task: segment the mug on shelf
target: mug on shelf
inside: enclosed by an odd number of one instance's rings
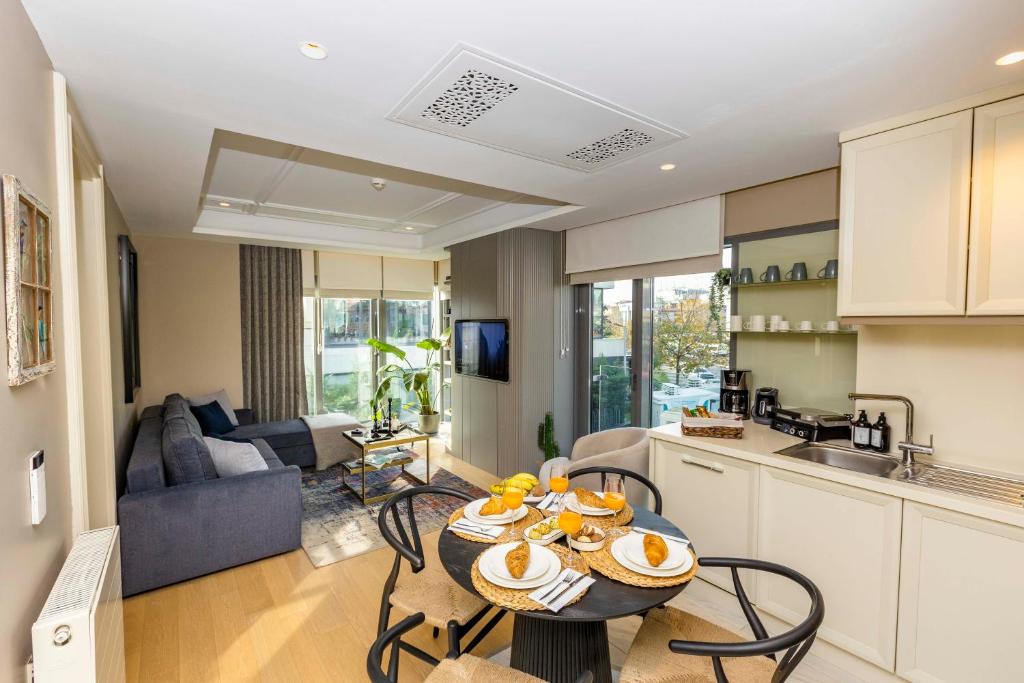
[[[823,268],[818,271],[817,277],[821,279],[836,279],[838,276],[838,259],[829,259]]]
[[[780,332],[790,332],[790,324],[788,320],[780,320],[777,324],[775,331]]]
[[[740,268],[739,274],[736,279],[736,284],[751,284],[754,282],[754,278],[751,267]]]
[[[786,273],[785,278],[786,280],[799,281],[803,281],[808,279],[808,274],[807,267],[805,262],[795,262],[790,270]]]
[[[764,272],[760,275],[759,280],[762,282],[779,282],[781,279],[781,273],[778,265],[769,265]]]
[[[839,325],[838,321],[834,320],[829,320],[824,322],[823,326],[823,330],[827,332],[835,332],[839,330]]]
[[[752,315],[744,325],[743,329],[752,332],[765,332],[765,315]]]
[[[809,332],[813,331],[813,325],[812,321],[808,320],[800,321],[798,328],[800,332]]]

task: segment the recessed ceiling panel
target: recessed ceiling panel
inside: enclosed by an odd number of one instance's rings
[[[501,203],[492,199],[476,197],[468,195],[460,195],[448,201],[444,202],[415,215],[412,220],[419,223],[434,225],[444,225]]]
[[[412,90],[388,117],[393,120],[431,131],[587,172],[597,171],[684,139],[686,134],[550,78],[465,46],[460,46]]]
[[[210,161],[212,167],[207,194],[225,197],[253,200],[268,186],[287,161],[281,158],[221,147],[217,150],[215,160]]]

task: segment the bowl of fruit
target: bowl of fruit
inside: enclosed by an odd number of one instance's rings
[[[595,551],[601,549],[605,543],[606,539],[606,534],[602,529],[590,525],[584,524],[578,533],[568,537],[568,541],[571,548],[582,551]]]

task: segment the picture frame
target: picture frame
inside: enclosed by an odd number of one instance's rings
[[[8,381],[9,386],[20,386],[52,372],[56,366],[53,345],[53,315],[54,293],[52,286],[52,215],[48,207],[25,187],[15,176],[5,174],[0,179],[2,186]]]
[[[120,284],[120,294],[124,380],[124,403],[129,404],[134,403],[136,389],[141,388],[141,368],[138,297],[138,255],[128,235],[118,235],[118,249]]]

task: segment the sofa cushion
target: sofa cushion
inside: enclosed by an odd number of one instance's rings
[[[125,477],[128,493],[137,493],[167,487],[161,443],[163,421],[161,406],[152,406],[144,410],[140,418],[133,448],[126,466]]]
[[[168,483],[172,486],[203,481],[217,478],[216,469],[209,451],[198,428],[198,422],[194,427],[183,417],[174,417],[168,420],[165,415],[161,441],[162,455]],[[187,417],[192,417],[190,412]]]
[[[199,406],[208,404],[215,401],[220,405],[233,427],[237,427],[239,423],[230,400],[227,395],[226,390],[220,389],[219,391],[210,393],[202,396],[190,397],[187,399],[191,406]]]
[[[269,469],[283,468],[285,465],[270,445],[264,439],[253,439],[251,442],[257,449],[267,464]]]
[[[223,435],[224,437],[255,439],[260,438],[265,440],[276,452],[281,449],[299,446],[312,445],[312,437],[304,421],[300,419],[283,421],[251,424],[241,426],[234,430]]]
[[[203,439],[211,454],[219,478],[235,476],[252,472],[270,469],[261,452],[251,443],[223,440],[207,436]]]
[[[234,428],[231,422],[220,403],[216,401],[212,401],[204,405],[190,405],[190,411],[196,419],[204,436],[219,435],[233,430]]]

